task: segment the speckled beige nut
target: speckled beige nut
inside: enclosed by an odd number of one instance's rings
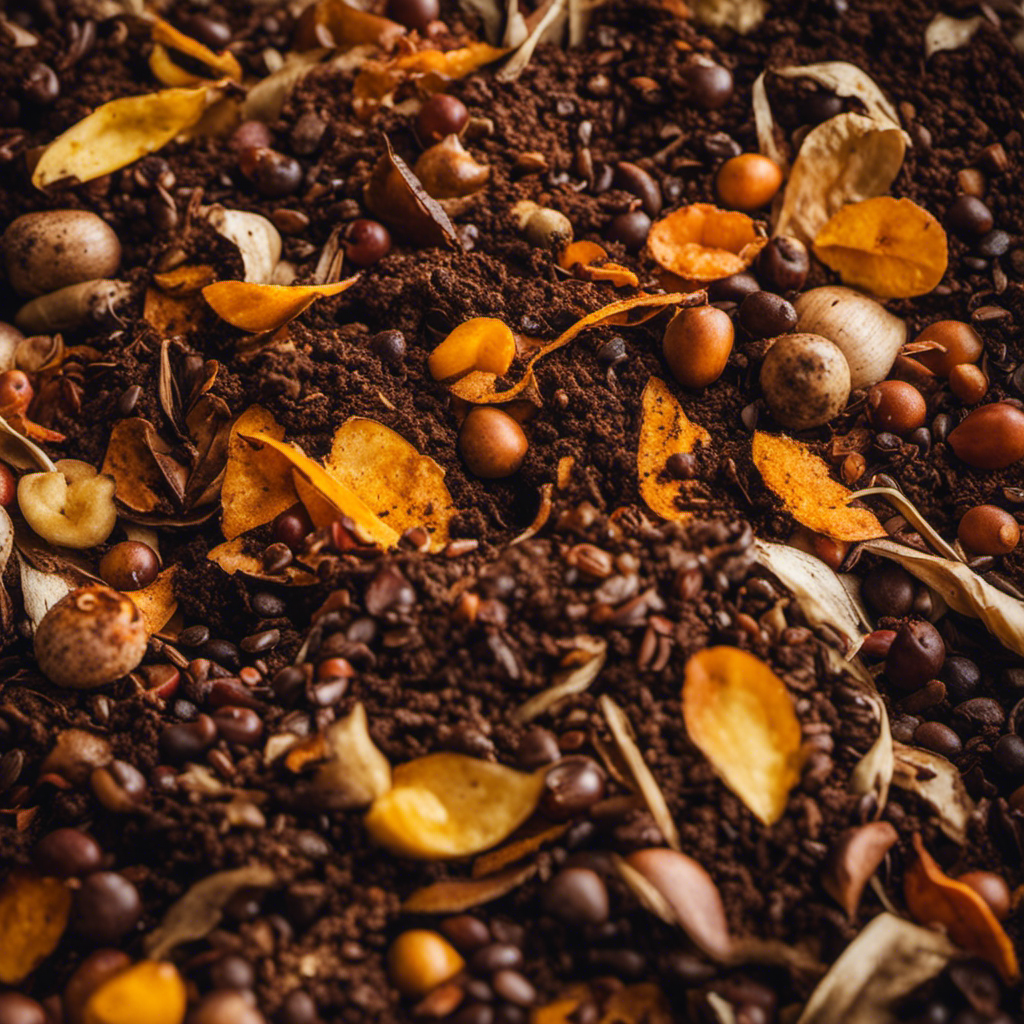
[[[148,637],[143,617],[129,598],[108,587],[92,585],[74,590],[50,608],[40,623],[35,635],[35,653],[41,671],[57,686],[78,689],[89,689],[98,687],[123,677],[140,663],[147,647]]]
[[[783,426],[797,431],[826,424],[844,408],[849,398],[851,387],[850,369],[842,351],[828,339],[814,334],[794,334],[779,337],[764,358],[760,380],[765,399],[773,416]]]

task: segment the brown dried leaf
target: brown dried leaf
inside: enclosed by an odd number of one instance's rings
[[[0,888],[0,935],[4,936],[0,948],[0,983],[16,986],[34,971],[56,948],[66,928],[71,908],[71,892],[61,879],[41,876],[16,868],[5,880]]]
[[[887,853],[898,840],[898,832],[889,822],[876,821],[847,829],[833,840],[822,878],[822,886],[840,905],[851,919],[855,918],[862,893],[869,880],[875,873]]]
[[[606,660],[607,644],[603,639],[585,636],[575,638],[576,650],[586,655],[582,663],[574,659],[574,663],[557,673],[551,686],[530,698],[513,713],[514,719],[521,724],[529,723],[566,698],[585,692],[597,678]]]
[[[394,770],[392,790],[374,802],[364,820],[371,839],[393,852],[416,859],[439,860],[472,855],[494,846],[512,833],[534,812],[544,787],[544,772],[522,773],[501,765],[453,753],[436,753],[403,764]]]
[[[827,463],[809,450],[806,445],[783,435],[771,435],[757,430],[754,435],[752,446],[752,458],[767,487],[781,499],[794,519],[807,528],[839,540],[854,541],[885,537],[885,531],[876,517],[868,509],[849,507],[852,493],[832,478]]]
[[[295,45],[301,50],[326,47],[337,48],[368,44],[390,50],[407,31],[404,26],[379,15],[361,9],[341,0],[318,0],[303,11],[296,28]]]
[[[530,864],[525,866],[513,867],[482,878],[445,880],[418,889],[403,902],[402,910],[408,913],[429,914],[459,914],[507,895],[528,880],[537,870],[536,865]]]
[[[174,591],[174,581],[178,566],[172,565],[165,569],[145,588],[131,592],[129,596],[145,620],[148,633],[152,634],[161,631],[174,615],[178,606]]]
[[[101,472],[112,477],[116,484],[116,498],[118,502],[135,512],[144,514],[169,507],[161,495],[167,478],[156,460],[156,452],[169,457],[172,449],[162,441],[151,423],[144,419],[136,417],[118,421],[112,429]]]
[[[893,784],[914,793],[937,812],[939,825],[945,835],[961,846],[967,842],[967,826],[975,805],[965,789],[960,772],[952,763],[934,752],[893,742],[894,764]]]
[[[1006,982],[1011,985],[1019,979],[1020,971],[1013,944],[985,901],[974,889],[946,875],[926,850],[919,834],[915,833],[912,840],[919,858],[907,869],[904,878],[904,896],[912,916],[925,925],[942,927],[952,940],[967,951],[992,963]]]
[[[351,287],[359,278],[355,276],[332,284],[287,286],[236,281],[222,281],[206,286],[202,291],[203,297],[220,318],[234,326],[252,333],[275,331],[298,316],[318,298],[337,295]]]
[[[232,898],[244,890],[270,888],[277,880],[276,874],[268,866],[255,865],[236,869],[217,872],[202,879],[190,887],[167,911],[160,925],[144,938],[143,946],[149,959],[161,960],[179,946],[205,937],[220,923],[223,909]]]
[[[473,879],[482,878],[496,873],[507,867],[515,864],[544,846],[557,840],[569,829],[569,822],[552,826],[540,828],[509,842],[505,845],[482,854],[473,861],[472,874]]]
[[[662,268],[688,281],[709,282],[741,272],[751,265],[756,256],[767,243],[767,237],[760,233],[754,221],[746,214],[735,211],[725,211],[706,203],[696,203],[676,210],[655,222],[650,229],[647,246],[652,257]]]
[[[442,207],[430,196],[405,162],[395,153],[386,134],[384,138],[386,152],[379,160],[365,189],[364,198],[369,209],[390,227],[416,244],[424,246],[445,246],[455,248],[461,247],[453,225]]]
[[[785,811],[791,789],[799,782],[803,759],[801,730],[789,692],[769,666],[753,655],[735,647],[721,646],[701,650],[687,660],[683,693],[683,713],[688,734],[726,784],[765,826],[776,823]]]
[[[637,467],[641,497],[653,512],[665,519],[679,521],[690,518],[690,514],[679,509],[676,503],[681,491],[681,481],[666,478],[665,468],[668,458],[675,454],[692,452],[696,445],[710,443],[710,434],[702,427],[690,421],[664,381],[653,376],[647,383],[642,396],[642,415],[637,456]]]

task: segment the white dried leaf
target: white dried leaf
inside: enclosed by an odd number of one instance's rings
[[[2,575],[10,558],[14,545],[14,525],[6,509],[0,506],[0,575]]]
[[[793,164],[773,230],[774,234],[790,234],[810,245],[824,225],[842,206],[887,193],[902,165],[906,147],[906,135],[892,123],[853,113],[843,113],[817,126],[807,135]]]
[[[10,45],[15,48],[29,48],[38,45],[39,40],[37,36],[16,23],[8,20],[0,13],[0,36]]]
[[[501,38],[501,31],[504,14],[498,0],[458,0],[459,6],[465,11],[477,14],[482,21],[486,40],[493,45],[498,45]]]
[[[23,605],[34,632],[49,609],[74,589],[73,585],[60,576],[55,574],[42,572],[34,567],[18,551],[17,556],[20,573]]]
[[[959,613],[980,619],[992,635],[1014,653],[1024,656],[1024,603],[993,586],[961,562],[938,557],[885,539],[864,542],[864,549],[891,559],[938,593],[951,609]]]
[[[879,734],[872,746],[861,758],[851,772],[848,784],[850,791],[859,795],[873,793],[876,798],[876,806],[875,817],[879,817],[887,802],[890,787],[895,771],[894,742],[892,738],[887,710],[882,700],[865,692],[864,697],[872,703],[879,721]]]
[[[516,80],[528,64],[536,47],[541,42],[552,27],[565,20],[567,0],[547,0],[546,8],[539,8],[545,12],[502,68],[494,76],[501,82],[510,82]],[[513,22],[510,17],[507,35]]]
[[[568,41],[570,47],[582,46],[585,41],[593,11],[607,0],[569,0],[568,9]]]
[[[855,98],[863,103],[870,117],[881,123],[888,123],[898,128],[902,126],[895,107],[878,86],[865,72],[855,65],[840,61],[830,61],[800,66],[791,66],[778,69],[775,73],[784,78],[809,78],[839,96]]]
[[[985,19],[980,15],[965,19],[958,19],[939,12],[929,23],[925,30],[924,47],[926,60],[936,52],[959,49],[967,45],[976,33]]]
[[[894,742],[895,761],[894,784],[918,795],[938,813],[940,829],[951,839],[960,845],[966,843],[968,822],[975,805],[966,791],[959,770],[949,761],[934,752]]]
[[[894,506],[932,548],[944,557],[956,561],[965,561],[954,547],[944,540],[941,536],[905,495],[894,488],[882,487],[870,487],[858,491],[850,496],[849,501],[859,498],[875,495],[882,496]]]
[[[519,9],[518,0],[508,0],[507,6],[505,30],[501,46],[508,48],[517,48],[530,36],[525,17]]]
[[[941,934],[887,913],[875,917],[847,947],[815,989],[796,1024],[896,1024],[899,1019],[892,1009],[900,1000],[920,985],[936,976],[956,954],[955,947]]]
[[[742,34],[747,34],[759,26],[764,19],[768,8],[765,0],[696,0],[694,7],[694,15],[697,20],[712,27],[729,28]]]
[[[214,205],[202,211],[216,232],[234,244],[239,250],[243,263],[246,282],[270,284],[282,250],[282,239],[276,228],[267,218],[252,212],[227,209],[219,205]]]
[[[787,545],[759,540],[755,542],[755,556],[759,564],[766,568],[792,592],[809,623],[814,627],[826,626],[844,641],[848,658],[856,653],[871,628],[866,611],[856,597],[850,593],[830,567],[814,556]]]
[[[521,724],[529,723],[566,698],[585,692],[592,684],[600,672],[606,660],[607,643],[601,639],[585,636],[577,639],[576,644],[578,649],[589,655],[588,660],[577,666],[561,671],[556,675],[552,686],[533,696],[517,709],[512,716]]]

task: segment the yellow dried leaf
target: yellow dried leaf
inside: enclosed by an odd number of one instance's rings
[[[259,406],[253,406],[241,414],[232,427],[228,440],[226,469],[221,492],[223,534],[229,541],[269,521],[299,501],[292,481],[291,466],[283,460],[268,459],[260,446],[245,439],[249,435],[262,435],[280,442],[286,433],[269,411]]]
[[[474,860],[472,874],[474,878],[484,878],[514,864],[559,838],[568,830],[570,824],[564,823],[541,829],[516,839],[501,847],[483,854]]]
[[[441,550],[449,541],[449,523],[457,511],[444,481],[444,470],[430,457],[420,454],[414,446],[393,430],[369,418],[351,417],[337,430],[325,466],[326,471],[334,481],[358,495],[359,499],[391,530],[399,534],[418,525],[429,531],[431,551]]]
[[[947,268],[948,252],[946,233],[934,216],[910,200],[883,196],[847,205],[834,214],[822,228],[814,240],[814,251],[821,261],[839,273],[844,283],[884,298],[906,298],[927,294],[939,284]]]
[[[178,88],[114,100],[102,105],[55,139],[43,152],[32,174],[33,184],[40,189],[68,177],[86,182],[118,170],[163,147],[185,129],[197,123],[206,109],[208,89],[201,87],[196,89]]]
[[[60,879],[40,876],[16,869],[6,878],[0,890],[0,984],[17,985],[40,965],[56,948],[66,928],[71,906],[71,892]]]
[[[207,557],[230,575],[238,572],[253,578],[293,586],[312,586],[319,582],[317,576],[292,563],[279,574],[269,574],[265,571],[260,557],[247,551],[246,537],[239,537],[216,546],[209,551]]]
[[[993,964],[1008,984],[1014,984],[1020,976],[1019,966],[1012,942],[986,902],[974,889],[946,875],[925,848],[919,834],[915,833],[913,841],[919,859],[906,870],[904,881],[905,900],[912,916],[920,923],[929,926],[941,926],[956,944]]]
[[[446,880],[432,884],[417,890],[406,899],[401,907],[406,913],[432,914],[458,914],[501,898],[520,886],[536,871],[536,865],[516,866],[482,878]]]
[[[512,401],[533,383],[533,368],[539,360],[548,354],[567,345],[586,329],[603,324],[626,326],[634,326],[656,315],[664,308],[685,301],[686,297],[677,293],[661,295],[641,295],[617,301],[601,308],[583,318],[557,338],[540,348],[529,360],[523,377],[507,391],[497,392],[493,389],[497,378],[493,373],[473,372],[453,384],[450,390],[455,396],[476,404],[496,404]]]
[[[753,435],[752,458],[767,487],[782,500],[787,509],[796,521],[807,528],[841,541],[857,541],[887,536],[877,518],[869,509],[848,506],[852,493],[832,478],[827,463],[798,441],[782,435],[771,435],[758,431]]]
[[[168,337],[185,337],[190,334],[201,310],[201,304],[197,294],[180,295],[170,294],[157,287],[149,287],[146,291],[143,310],[143,319],[161,335]]]
[[[162,19],[156,18],[151,22],[151,30],[154,47],[149,59],[150,68],[157,79],[163,84],[169,86],[194,86],[206,81],[214,81],[226,78],[240,82],[242,78],[242,69],[234,55],[226,50],[218,54],[208,48],[195,39],[179,31]],[[174,60],[175,51],[188,57],[192,66],[201,65],[210,72],[201,76],[188,72]]]
[[[334,296],[346,290],[356,282],[358,274],[345,280],[333,284],[284,286],[242,281],[220,281],[202,288],[203,297],[220,318],[234,326],[252,333],[275,331],[299,315],[321,296]]]
[[[689,518],[691,514],[678,509],[677,500],[681,492],[681,482],[676,479],[669,479],[665,472],[666,460],[675,454],[692,452],[696,445],[710,443],[710,435],[705,429],[690,421],[664,381],[653,376],[646,386],[642,396],[642,414],[637,459],[640,494],[650,509],[662,518],[680,521]]]
[[[802,763],[801,730],[787,688],[766,663],[751,654],[734,647],[722,646],[702,649],[687,660],[683,693],[683,713],[688,734],[722,779],[762,823],[770,826],[782,818],[790,791],[799,781]]]
[[[572,243],[564,249],[559,257],[559,265],[566,270],[573,271],[585,280],[600,281],[607,281],[618,287],[638,287],[639,280],[635,273],[628,268],[608,260],[607,252],[597,243],[583,240]]]
[[[82,1024],[181,1024],[185,1016],[187,997],[185,985],[174,965],[167,962],[144,960],[115,975],[100,985],[87,999],[82,1016]]]
[[[534,812],[544,787],[544,771],[528,774],[494,763],[452,753],[434,753],[395,768],[392,791],[374,801],[364,820],[371,839],[393,852],[418,859],[435,860],[473,855],[496,845],[517,829]]]
[[[721,210],[711,204],[697,203],[674,211],[652,225],[647,243],[651,256],[664,269],[690,281],[709,282],[744,271],[767,243],[767,237],[759,233],[754,221],[744,213]]]
[[[194,294],[215,280],[215,270],[210,266],[202,264],[184,264],[170,271],[153,274],[153,282],[161,291],[173,296],[181,296]]]
[[[452,381],[474,371],[490,373],[500,376],[506,373],[517,353],[515,336],[505,323],[495,318],[477,317],[458,325],[428,356],[428,369],[436,381]]]
[[[139,590],[131,592],[129,596],[143,617],[147,630],[150,634],[158,632],[170,621],[178,607],[178,603],[174,595],[174,579],[178,566],[172,565],[165,569],[147,586]]]

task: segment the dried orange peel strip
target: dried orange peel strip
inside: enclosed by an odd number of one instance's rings
[[[759,233],[755,223],[747,214],[721,210],[711,204],[697,203],[676,210],[653,224],[648,237],[647,247],[652,257],[662,268],[687,280],[699,282],[713,281],[745,270],[767,243],[767,237]]]
[[[609,260],[607,252],[598,244],[590,241],[582,240],[570,244],[561,253],[558,261],[560,266],[567,271],[575,271],[586,279],[594,281],[607,281],[618,287],[638,287],[639,279],[631,269]]]
[[[181,32],[162,19],[156,18],[151,23],[151,33],[154,47],[149,59],[150,68],[159,81],[166,86],[194,86],[206,80],[215,81],[225,78],[240,82],[243,76],[242,69],[234,55],[228,50],[216,53],[193,38]],[[201,76],[191,73],[178,65],[169,51],[177,51],[211,71],[208,75]]]
[[[299,315],[319,298],[338,295],[352,286],[359,279],[357,275],[333,284],[284,286],[240,281],[219,281],[202,288],[203,297],[218,316],[231,325],[252,333],[261,333],[278,329]]]
[[[700,295],[688,296],[678,293],[663,295],[641,295],[617,301],[601,308],[583,318],[557,338],[545,345],[532,356],[521,379],[508,390],[498,392],[494,390],[495,374],[479,372],[470,373],[452,385],[450,389],[455,396],[477,404],[501,404],[516,398],[533,382],[533,369],[541,358],[571,343],[584,330],[594,326],[615,324],[623,326],[636,325],[658,314],[663,308],[683,303],[691,304],[699,300]]]

